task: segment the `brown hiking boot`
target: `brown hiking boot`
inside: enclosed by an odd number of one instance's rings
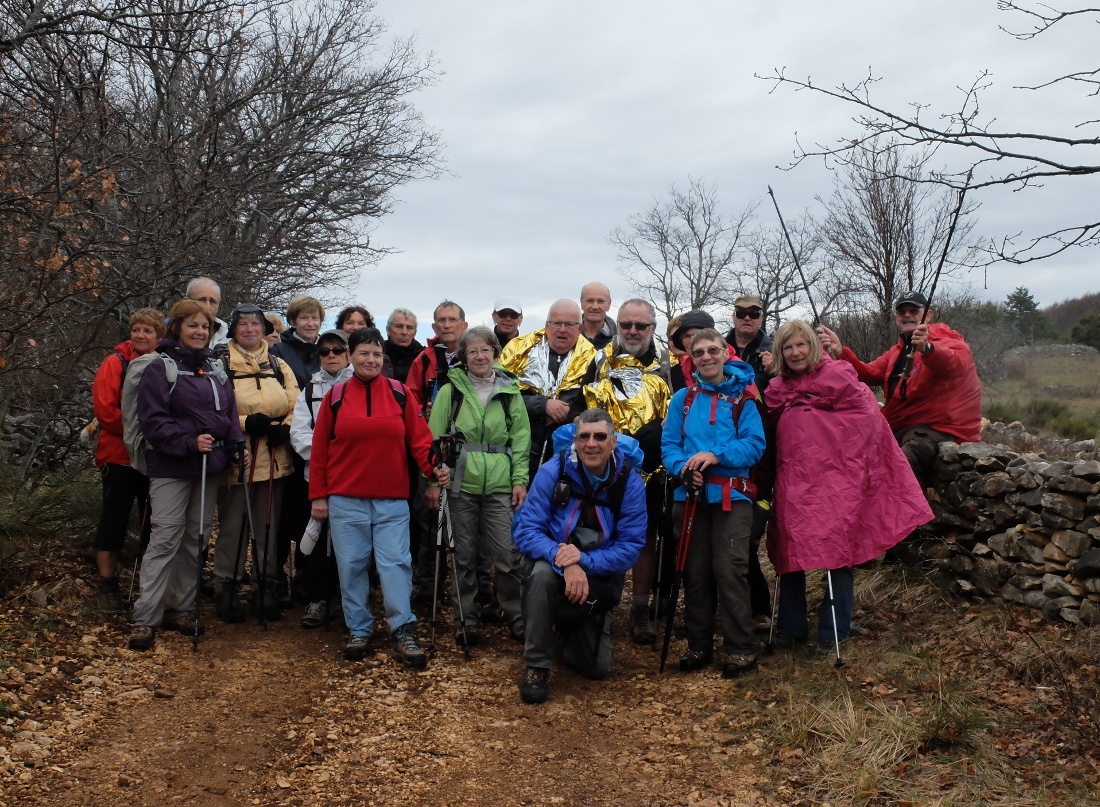
[[[416,641],[411,624],[406,624],[394,630],[392,635],[393,643],[392,657],[406,666],[417,669],[426,667],[427,659],[425,654]]]
[[[524,676],[519,686],[520,697],[523,702],[529,704],[542,704],[547,698],[549,669],[527,666],[525,669]]]
[[[134,625],[128,643],[129,650],[145,651],[150,649],[154,643],[155,631],[153,627],[141,625]]]

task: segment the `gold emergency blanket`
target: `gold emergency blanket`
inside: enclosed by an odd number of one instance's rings
[[[605,348],[605,355],[596,380],[584,387],[585,402],[589,408],[601,407],[611,414],[617,432],[633,435],[645,424],[665,417],[671,397],[671,391],[665,380],[653,370],[660,368],[660,355],[648,366],[642,365],[635,357],[627,353],[612,355],[615,345],[614,341]]]
[[[500,365],[517,376],[521,391],[532,391],[551,398],[559,398],[562,392],[579,386],[592,360],[596,354],[596,350],[588,340],[580,336],[573,350],[563,359],[557,380],[549,371],[550,348],[544,337],[545,329],[539,329],[529,334],[514,338],[507,344],[500,358]]]

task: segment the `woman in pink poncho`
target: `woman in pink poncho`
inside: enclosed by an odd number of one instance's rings
[[[781,326],[774,337],[775,374],[764,395],[768,410],[768,454],[757,469],[763,495],[774,483],[774,512],[768,528],[767,549],[777,575],[781,575],[776,643],[783,647],[808,638],[805,570],[824,569],[831,571],[838,639],[849,635],[853,604],[854,566],[876,558],[898,543],[916,527],[934,516],[870,389],[859,381],[852,366],[824,355],[819,339],[807,323],[796,319]],[[819,612],[819,641],[823,647],[834,642],[832,610],[826,593]]]

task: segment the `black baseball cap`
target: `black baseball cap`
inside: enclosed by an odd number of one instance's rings
[[[898,299],[895,305],[895,310],[899,310],[902,306],[913,305],[923,309],[928,307],[928,299],[922,294],[914,290],[910,290],[904,292]]]

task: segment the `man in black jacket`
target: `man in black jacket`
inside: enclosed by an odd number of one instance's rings
[[[386,326],[387,338],[384,342],[383,349],[393,366],[394,378],[404,384],[407,383],[407,377],[412,363],[425,347],[416,340],[417,316],[407,308],[397,308],[389,316]]]
[[[743,294],[734,301],[734,326],[726,336],[726,340],[734,349],[738,357],[753,367],[756,373],[756,384],[762,396],[770,378],[766,368],[771,365],[773,340],[763,327],[764,304],[758,295]]]

